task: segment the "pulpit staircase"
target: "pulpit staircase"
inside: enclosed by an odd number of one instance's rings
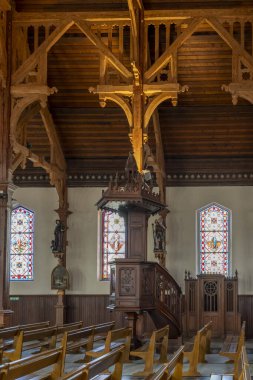
[[[178,338],[181,334],[181,289],[175,280],[170,274],[169,271],[156,262],[140,261],[132,259],[117,259],[115,263],[111,268],[111,303],[115,305],[115,310],[120,311],[132,316],[135,312],[137,317],[137,315],[144,312],[148,313],[153,321],[156,328],[160,328],[169,324],[170,328],[170,338]]]
[[[181,289],[175,280],[170,274],[169,271],[157,263],[155,263],[155,309],[147,310],[157,329],[158,329],[168,324],[170,325],[170,338],[176,338],[181,335]]]

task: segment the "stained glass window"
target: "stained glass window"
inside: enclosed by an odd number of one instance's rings
[[[109,263],[116,258],[125,258],[126,241],[126,237],[125,228],[124,218],[120,216],[116,213],[109,211],[103,211],[102,216],[102,280],[109,280],[110,276],[110,267]]]
[[[231,259],[231,238],[230,234],[231,230],[231,211],[228,209],[215,203],[212,203],[202,208],[198,211],[199,233],[199,245],[200,267],[200,273],[218,273],[226,275],[230,275]]]
[[[34,232],[34,213],[26,208],[19,206],[12,210],[11,216],[11,232],[10,255],[10,281],[26,281],[33,280],[33,258],[34,248],[33,244]]]

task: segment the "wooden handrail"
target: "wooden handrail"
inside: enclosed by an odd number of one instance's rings
[[[157,269],[157,270],[161,271],[165,276],[166,274],[167,279],[171,280],[170,281],[175,287],[180,294],[182,294],[182,292],[181,288],[176,281],[171,275],[167,269],[162,266],[158,263],[155,263],[155,265]]]
[[[159,303],[166,312],[170,315],[174,317],[176,321],[180,321],[181,315],[181,296],[182,292],[180,287],[174,279],[166,269],[157,263],[155,263],[155,287],[156,291],[155,293],[156,303]]]

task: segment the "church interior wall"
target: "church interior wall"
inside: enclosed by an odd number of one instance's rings
[[[19,188],[15,190],[14,195],[13,207],[21,205],[31,210],[35,213],[34,222],[35,233],[34,234],[34,281],[14,281],[10,283],[10,294],[47,294],[54,293],[51,289],[51,271],[57,263],[51,252],[50,245],[53,235],[54,228],[57,215],[54,210],[58,208],[58,201],[57,194],[54,188]]]
[[[253,187],[247,187],[237,186],[231,187],[174,187],[167,189],[167,202],[169,206],[170,212],[167,217],[167,265],[171,273],[179,284],[183,287],[184,283],[184,273],[185,269],[190,270],[192,276],[196,274],[197,253],[196,250],[196,210],[212,202],[219,203],[232,211],[232,274],[237,268],[239,275],[239,294],[253,294],[253,282],[252,273],[253,257],[252,253],[253,241],[252,227],[253,225],[253,207],[252,203],[253,191]]]
[[[167,189],[167,201],[170,212],[167,218],[167,265],[170,272],[183,288],[184,282],[184,269],[190,270],[192,274],[196,274],[196,210],[212,202],[216,202],[232,210],[232,266],[233,272],[237,269],[239,273],[239,294],[253,294],[252,266],[253,260],[252,254],[253,238],[252,230],[253,222],[253,207],[252,203],[253,187],[231,187],[173,187]],[[68,221],[68,233],[67,266],[70,273],[71,287],[67,294],[109,294],[109,284],[98,280],[98,234],[99,224],[97,210],[95,204],[101,196],[102,188],[69,188],[69,207],[72,212]],[[53,232],[57,215],[54,211],[58,207],[57,196],[55,189],[49,188],[18,188],[14,194],[15,202],[35,211],[35,233],[34,282],[12,282],[10,290],[11,295],[46,294],[56,294],[51,289],[51,270],[57,265],[57,261],[51,253],[50,244],[54,236]],[[155,218],[151,218],[149,223],[148,242],[148,260],[154,260],[152,249],[153,244],[152,233],[152,222]]]

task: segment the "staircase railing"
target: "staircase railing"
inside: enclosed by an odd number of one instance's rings
[[[155,262],[146,262],[133,259],[117,259],[111,267],[111,286],[110,303],[112,307],[119,311],[130,312],[135,312],[148,311],[156,325],[172,323],[177,331],[181,332],[181,289],[177,283],[167,270]]]
[[[155,263],[155,302],[157,307],[165,314],[169,316],[173,319],[175,324],[179,327],[181,326],[181,296],[182,292],[181,289],[175,280],[165,268],[161,266],[157,263]]]

